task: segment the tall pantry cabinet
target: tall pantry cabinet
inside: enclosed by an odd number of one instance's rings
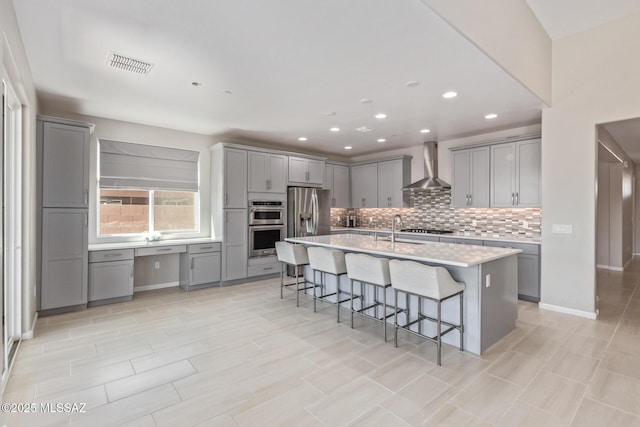
[[[88,258],[89,159],[89,139],[92,126],[90,124],[44,116],[39,116],[37,126],[38,213],[39,213],[37,230],[41,245],[38,264],[39,268],[38,310],[42,312],[59,312],[85,307],[87,303]]]

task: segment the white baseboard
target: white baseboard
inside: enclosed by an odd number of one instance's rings
[[[595,320],[597,317],[597,312],[590,312],[579,310],[569,308],[565,307],[548,304],[540,302],[538,306],[543,309],[559,312],[572,315],[586,318]]]
[[[36,322],[38,318],[38,313],[36,310],[30,330],[22,333],[21,335],[21,339],[24,340],[28,340],[33,338],[34,336],[34,332],[36,324]]]
[[[596,266],[597,268],[609,270],[614,271],[624,271],[624,270],[626,267],[617,267],[606,265],[597,264]]]
[[[166,288],[175,287],[179,286],[179,282],[175,281],[177,282],[172,282],[164,283],[149,285],[141,286],[137,286],[133,288],[134,293],[142,291],[146,291],[160,289]]]

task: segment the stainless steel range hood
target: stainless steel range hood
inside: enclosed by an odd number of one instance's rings
[[[425,178],[415,182],[403,188],[403,191],[426,191],[438,189],[450,189],[451,185],[437,177],[438,168],[437,167],[438,162],[437,157],[437,141],[430,141],[428,142],[424,142],[423,154],[424,160]]]

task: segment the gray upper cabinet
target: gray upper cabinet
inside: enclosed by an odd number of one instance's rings
[[[88,256],[88,235],[87,228],[88,220],[87,211],[83,209],[45,208],[42,214],[42,277],[40,301],[41,309],[45,310],[63,307],[87,304]]]
[[[324,184],[325,162],[323,161],[299,157],[289,156],[288,167],[288,183],[292,185],[313,186],[322,187]]]
[[[88,208],[89,178],[89,128],[64,124],[54,123],[44,121],[42,125],[42,156],[43,160],[42,173],[42,189],[43,207],[84,208]]]
[[[541,146],[540,139],[535,139],[495,145],[491,146],[491,207],[535,207],[540,206],[541,196]]]
[[[378,163],[372,163],[370,164],[360,165],[351,167],[351,207],[356,208],[378,208]]]
[[[379,162],[377,165],[377,186],[378,190],[377,199],[378,207],[383,208],[389,207],[396,208],[408,207],[410,203],[410,193],[402,191],[402,188],[410,183],[411,175],[410,158]]]
[[[329,164],[325,164],[325,183],[323,187],[325,189],[330,190],[331,194],[330,198],[331,202],[331,207],[340,208],[346,208],[350,207],[349,198],[350,189],[349,170],[348,166]]]
[[[490,190],[489,181],[490,171],[489,167],[490,163],[490,151],[489,146],[452,151],[453,165],[452,202],[454,207],[488,207],[490,199]]]
[[[224,208],[247,208],[247,151],[224,147],[224,177],[222,182],[224,194],[224,199],[223,204]]]
[[[286,181],[287,157],[283,155],[248,151],[248,191],[255,192],[286,193]]]

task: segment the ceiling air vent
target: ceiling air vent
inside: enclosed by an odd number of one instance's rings
[[[144,61],[113,52],[109,52],[109,55],[106,63],[112,67],[137,74],[147,76],[154,64]]]

